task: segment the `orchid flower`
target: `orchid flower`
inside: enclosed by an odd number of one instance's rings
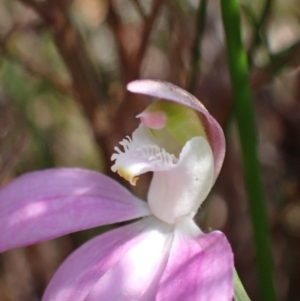
[[[87,242],[70,255],[59,268],[50,282],[43,296],[43,301],[85,301],[114,300],[209,301],[233,300],[233,255],[226,237],[218,230],[205,235],[192,220],[211,189],[219,173],[224,157],[224,136],[219,125],[196,98],[180,88],[169,83],[150,80],[140,80],[129,83],[128,91],[149,95],[163,100],[154,103],[138,116],[141,120],[140,126],[128,137],[121,141],[122,149],[116,147],[116,153],[112,155],[113,164],[112,169],[135,185],[140,174],[152,171],[153,176],[148,193],[148,203],[140,200],[112,179],[96,172],[71,168],[60,168],[28,173],[14,180],[0,191],[0,251],[28,245],[60,236],[69,233],[98,226],[132,220],[136,221],[96,237]]]

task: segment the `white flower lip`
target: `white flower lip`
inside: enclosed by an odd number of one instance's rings
[[[195,137],[188,141],[182,150],[177,164],[171,169],[154,173],[148,193],[148,202],[150,209],[155,216],[169,224],[176,223],[186,216],[192,218],[197,212],[200,206],[207,196],[213,185],[214,181],[214,163],[212,151],[207,141],[201,137]]]
[[[139,175],[151,171],[160,171],[169,169],[173,167],[177,161],[177,159],[174,155],[169,153],[164,149],[155,144],[156,142],[154,137],[150,133],[148,130],[142,123],[139,128],[135,130],[131,138],[127,137],[120,142],[124,149],[122,152],[118,147],[115,147],[116,153],[112,154],[111,160],[115,161],[111,168],[113,172],[118,172],[120,176],[121,176],[127,180],[133,185],[135,185]],[[141,136],[144,139],[140,139]]]
[[[195,137],[188,141],[177,158],[156,144],[157,142],[150,130],[141,124],[138,129],[133,132],[132,139],[128,137],[119,143],[125,148],[123,152],[119,148],[115,148],[117,153],[113,154],[111,158],[115,162],[111,169],[119,174],[126,179],[133,185],[135,185],[139,175],[150,171],[154,172],[153,178],[148,193],[148,202],[152,213],[161,220],[169,224],[175,223],[185,216],[193,217],[209,192],[214,182],[214,161],[212,151],[206,139],[202,137]]]

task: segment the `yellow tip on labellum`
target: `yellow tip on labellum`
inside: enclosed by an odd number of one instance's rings
[[[135,186],[137,181],[139,178],[140,177],[136,177],[132,178],[133,179],[129,182],[134,186]]]
[[[135,186],[137,181],[140,178],[138,177],[134,177],[132,178],[130,174],[131,173],[129,173],[123,169],[118,169],[118,171],[117,171],[119,175],[129,182],[131,185]]]

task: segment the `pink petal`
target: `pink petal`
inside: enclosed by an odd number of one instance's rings
[[[137,93],[145,94],[151,96],[168,100],[171,100],[190,107],[200,112],[200,116],[203,124],[205,128],[207,136],[210,142],[213,151],[215,163],[215,178],[217,178],[222,165],[225,153],[225,141],[223,132],[220,126],[216,120],[212,117],[199,100],[188,92],[170,83],[161,81],[153,80],[135,80],[127,85],[127,89],[132,92]]]
[[[186,301],[231,301],[233,297],[233,255],[229,244],[224,235],[220,232],[216,231],[209,234],[202,234],[195,239],[187,238],[189,237],[176,231],[174,241],[172,247],[170,256],[166,270],[161,281],[156,301],[162,301],[166,300],[179,301],[185,300]]]
[[[149,215],[148,205],[135,197],[119,184],[106,176],[96,172],[72,168],[62,168],[29,173],[18,178],[0,190],[0,251],[4,251],[10,248],[23,246],[60,236],[68,233],[101,225],[115,223]]]
[[[51,281],[43,297],[43,301],[81,301],[120,300],[124,301],[131,300],[153,300],[156,293],[158,284],[164,269],[166,265],[172,240],[173,227],[165,224],[152,217],[148,217],[134,223],[106,233],[93,239],[74,252],[61,266]]]

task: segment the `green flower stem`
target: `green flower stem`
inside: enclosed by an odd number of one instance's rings
[[[272,258],[268,228],[266,206],[264,198],[264,191],[260,171],[260,167],[257,150],[257,143],[255,119],[251,101],[251,94],[248,77],[247,56],[242,42],[241,27],[238,2],[237,0],[221,0],[221,5],[222,15],[226,38],[227,51],[232,87],[234,102],[234,115],[237,121],[243,159],[245,183],[249,204],[256,247],[256,252],[258,268],[258,277],[260,285],[261,295],[261,300],[275,301],[276,297],[273,280],[273,269]]]

